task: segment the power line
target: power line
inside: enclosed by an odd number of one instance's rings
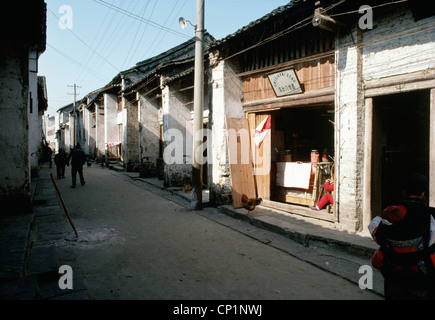
[[[141,25],[140,23],[136,30],[136,34],[135,32],[134,38],[131,42],[130,47],[129,49],[122,65],[124,68],[124,66],[128,66],[130,63],[132,57],[133,59],[134,53],[137,51],[135,50],[132,55],[132,56],[129,61],[128,58],[129,57],[133,47],[135,41],[141,27]],[[143,12],[142,17],[144,16],[148,7],[150,0],[148,0],[145,6],[142,10]],[[139,44],[142,38],[143,34],[142,32],[142,35],[138,43]],[[147,29],[148,23],[145,26],[145,30]],[[128,59],[128,63],[126,63],[127,61]]]
[[[92,50],[93,52],[110,65],[116,70],[119,72],[120,70],[109,61],[98,53],[85,42],[78,36],[69,28],[63,23],[51,9],[48,9],[53,16],[64,25],[66,30],[67,30],[72,34],[84,45],[88,48]]]
[[[163,25],[161,25],[148,19],[142,17],[128,11],[124,10],[124,9],[106,2],[107,1],[99,0],[92,0],[95,2],[110,8],[131,18],[138,20],[142,22],[146,22],[152,26],[159,28],[175,35],[190,39],[190,37],[185,34],[169,28]]]
[[[130,64],[131,60],[139,47],[140,43],[142,42],[143,36],[144,36],[148,26],[148,22],[145,27],[144,31],[143,31],[139,41],[138,42],[135,49],[133,54],[129,61]],[[157,3],[157,1],[155,1],[154,6],[151,12],[150,17],[150,18],[152,17],[156,7]]]
[[[153,41],[153,43],[152,43],[143,57],[142,60],[145,59],[147,53],[159,36],[162,30],[160,30],[156,37]],[[178,21],[180,14],[181,11],[185,5],[187,0],[185,0],[181,7],[180,8],[176,16]],[[165,22],[165,24],[166,24],[172,14],[175,9],[176,5],[175,5],[167,18]],[[165,35],[163,35],[160,39],[159,45],[163,40]],[[156,50],[158,46],[155,46],[155,47],[152,52],[151,50],[151,56],[155,50]]]
[[[93,75],[103,81],[104,81],[108,80],[101,75],[100,75],[95,71],[87,67],[73,58],[67,55],[48,43],[47,41],[46,45],[54,50],[62,56],[67,59],[78,65],[78,66],[84,70],[86,70]]]
[[[113,53],[116,47],[119,47],[119,44],[122,39],[119,35],[120,34],[119,30],[122,30],[125,24],[125,20],[118,14],[116,12],[109,9],[113,14],[106,29],[104,33],[100,38],[97,48],[101,48],[97,51],[108,53],[113,55]],[[102,60],[98,60],[94,62],[97,69],[102,68],[104,62]],[[122,0],[121,5],[124,4],[125,0]]]
[[[99,28],[93,39],[92,43],[95,43],[97,40],[101,30],[103,26],[109,15],[110,11],[111,10],[107,10],[107,12],[103,20],[103,23],[101,23]],[[93,56],[93,54],[91,54],[90,55],[91,51],[89,48],[86,54],[86,58],[87,57],[89,53],[89,55],[89,57],[86,62],[85,66],[87,67],[87,66],[90,62]],[[78,74],[76,83],[79,80],[83,73],[84,69],[82,69],[82,71]],[[102,38],[101,36],[99,42],[96,46],[95,48],[97,49]],[[84,63],[85,58],[84,56],[83,61]]]

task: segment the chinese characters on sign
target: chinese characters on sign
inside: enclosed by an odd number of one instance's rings
[[[300,86],[299,82],[293,69],[289,69],[291,70],[282,71],[268,76],[271,84],[274,90],[277,97],[293,94],[302,93],[302,90]]]

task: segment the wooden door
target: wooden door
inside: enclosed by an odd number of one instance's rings
[[[250,113],[248,115],[248,119],[250,131],[252,156],[253,160],[253,169],[256,188],[257,192],[257,196],[265,200],[270,200],[271,176],[271,129],[269,130],[261,144],[257,148],[252,138],[257,126],[261,124],[261,122],[269,116],[271,117],[271,113],[264,113],[258,114]]]
[[[250,199],[256,197],[255,185],[252,162],[250,147],[250,138],[248,120],[244,118],[226,118],[227,136],[227,143],[228,155],[232,193],[232,202],[234,208],[242,208],[242,203],[241,198],[243,193],[247,195]]]

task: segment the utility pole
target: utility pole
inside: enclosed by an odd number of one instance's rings
[[[73,92],[74,97],[73,104],[74,125],[74,134],[73,143],[73,147],[75,147],[77,143],[77,121],[76,104],[76,100],[77,92],[76,90],[78,86],[75,84],[72,86],[67,86],[69,87],[73,87],[74,89],[74,94]]]
[[[192,192],[191,209],[196,210],[202,210],[202,163],[203,126],[203,115],[204,93],[204,0],[197,0],[196,24],[195,31],[196,38],[195,47],[194,83],[194,112],[193,135],[193,144],[192,181],[193,189]],[[202,159],[196,159],[197,154]]]

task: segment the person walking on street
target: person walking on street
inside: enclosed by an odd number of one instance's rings
[[[79,174],[80,180],[82,187],[85,183],[85,182],[83,174],[83,166],[86,162],[86,156],[84,152],[80,147],[80,145],[78,142],[76,146],[70,153],[67,164],[71,159],[71,164],[72,184],[72,188],[75,188],[76,182],[76,176],[78,172]]]
[[[46,142],[43,148],[44,152],[44,159],[49,162],[49,168],[52,168],[52,154],[53,152],[51,148],[50,147],[48,142]]]
[[[57,178],[60,179],[65,178],[65,167],[68,163],[68,158],[63,148],[60,148],[58,153],[55,155],[54,160],[56,167],[57,174]]]

